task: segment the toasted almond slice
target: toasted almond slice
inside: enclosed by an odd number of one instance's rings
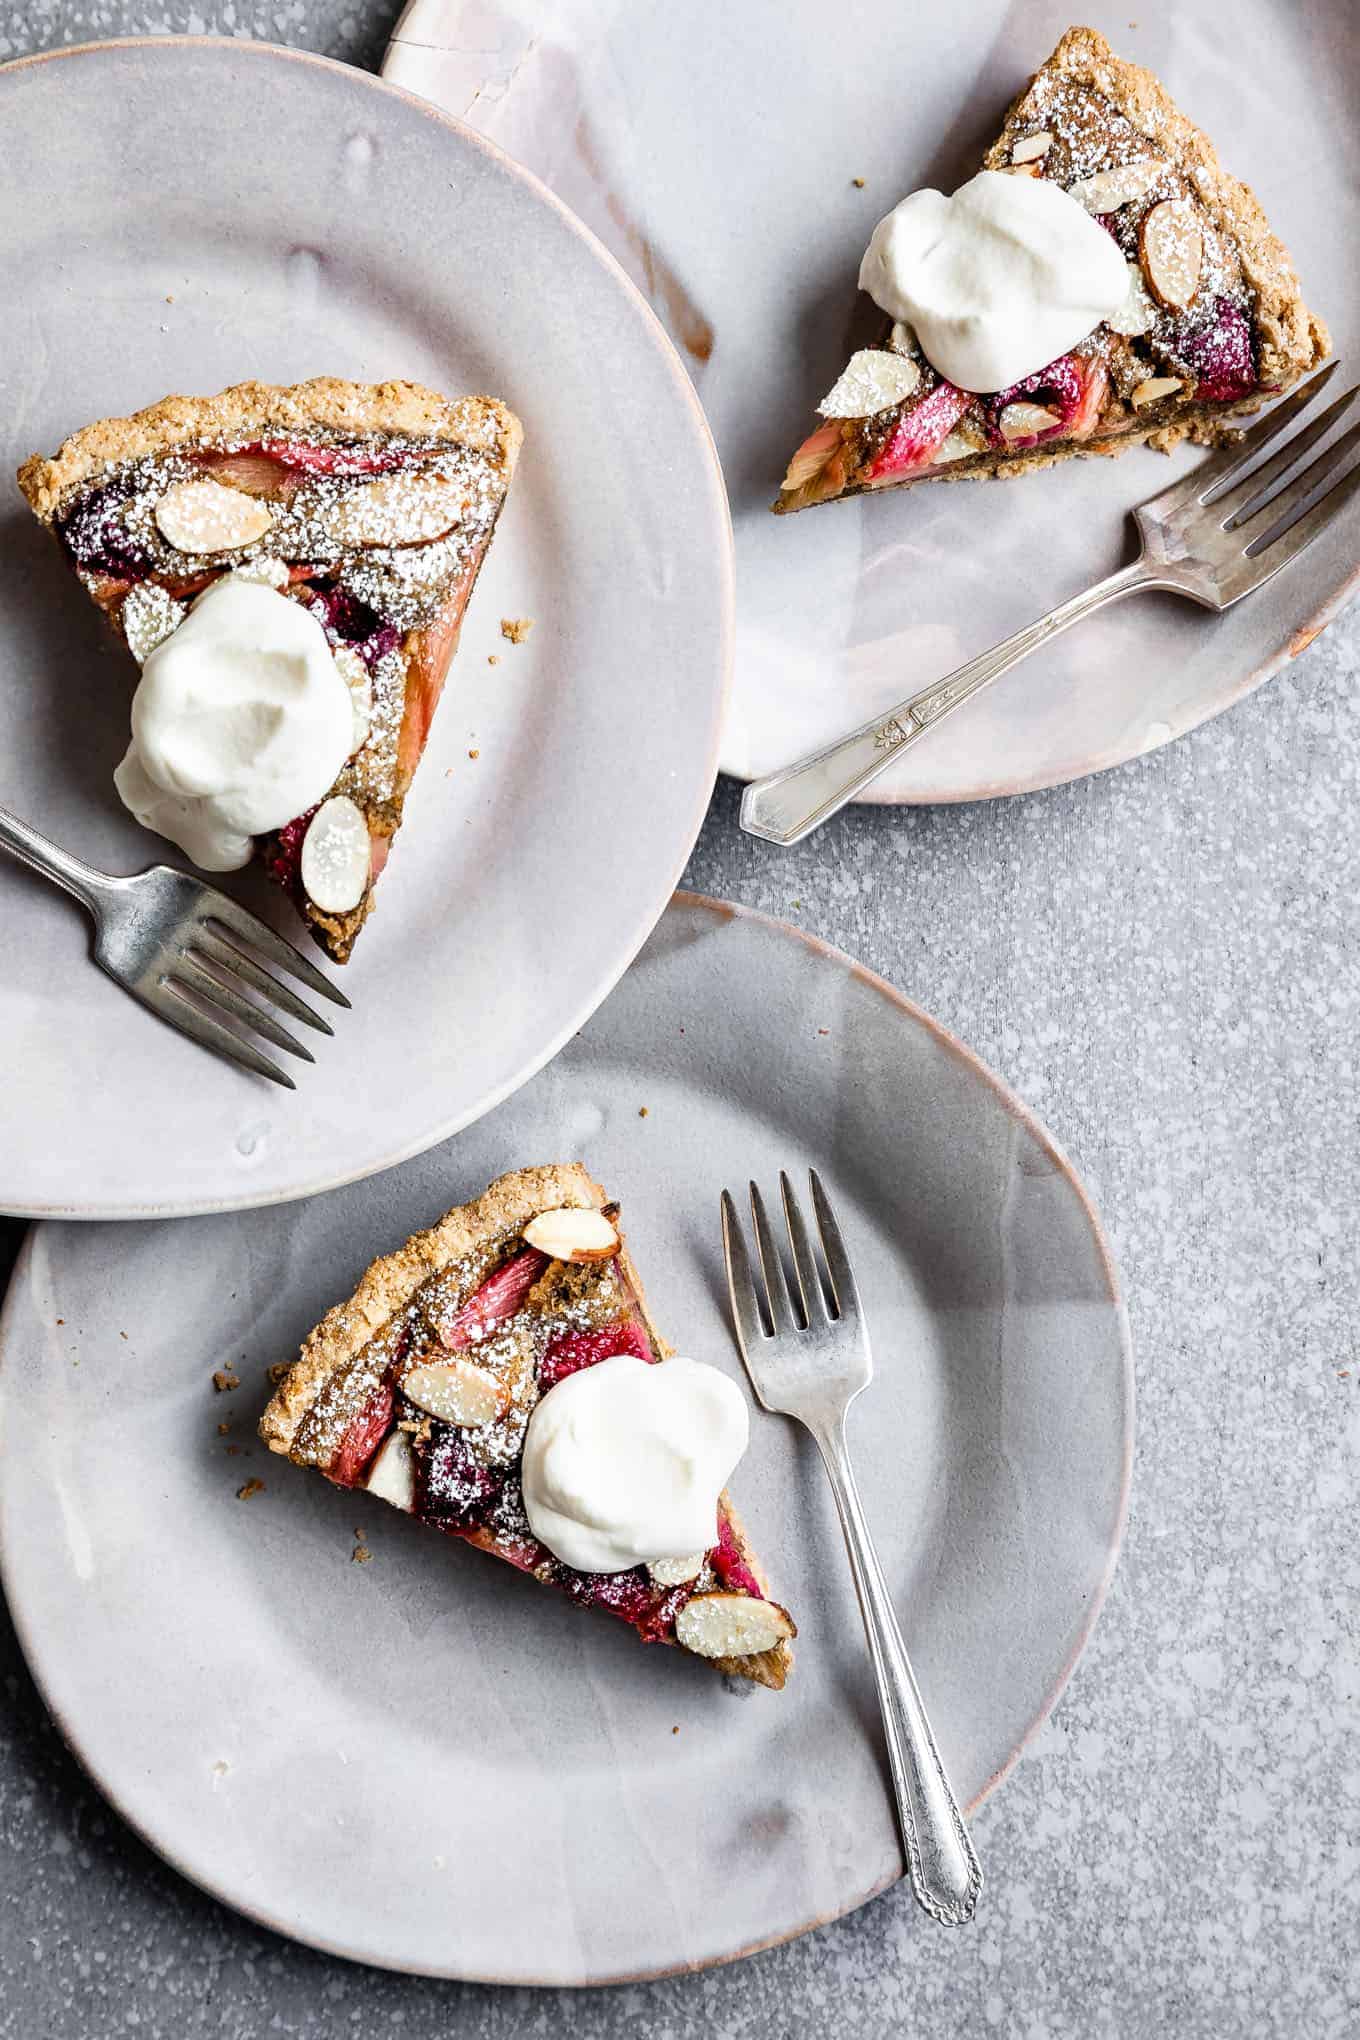
[[[981,450],[963,433],[955,429],[949,433],[937,449],[932,458],[931,465],[942,465],[969,457]]]
[[[1164,200],[1151,208],[1141,223],[1138,248],[1149,289],[1160,304],[1171,310],[1185,310],[1196,295],[1203,261],[1203,231],[1194,201],[1187,199]]]
[[[1156,377],[1146,379],[1133,389],[1130,400],[1134,408],[1139,410],[1146,408],[1175,393],[1183,387],[1182,379],[1174,377]]]
[[[371,723],[373,703],[372,685],[368,669],[362,658],[351,647],[341,646],[333,650],[334,661],[350,694],[352,711],[352,738],[351,757],[359,750],[367,738]]]
[[[1155,159],[1145,158],[1128,164],[1101,171],[1068,187],[1069,194],[1093,214],[1109,213],[1146,195],[1162,173],[1163,165]]]
[[[267,555],[259,555],[232,569],[232,578],[241,581],[262,583],[280,592],[289,585],[290,573],[287,561]]]
[[[524,1242],[555,1260],[571,1262],[589,1262],[609,1259],[617,1252],[620,1244],[619,1234],[611,1219],[602,1211],[586,1208],[562,1207],[538,1214],[523,1231]]]
[[[485,1424],[503,1413],[509,1402],[507,1387],[487,1370],[462,1357],[420,1364],[403,1377],[402,1392],[429,1415],[464,1429]]]
[[[998,429],[1005,440],[1014,441],[1033,437],[1058,425],[1061,421],[1059,415],[1045,407],[1024,401],[1019,401],[1003,407],[998,420]]]
[[[205,476],[171,485],[155,505],[155,521],[166,541],[178,551],[191,554],[213,554],[246,546],[263,536],[273,523],[273,513],[266,504]]]
[[[405,1512],[412,1512],[414,1507],[414,1461],[409,1436],[401,1431],[394,1431],[384,1442],[371,1464],[365,1483],[367,1490]]]
[[[829,418],[863,418],[873,416],[914,393],[921,381],[921,369],[915,361],[894,351],[875,349],[862,349],[853,354],[834,386],[818,406],[819,414]]]
[[[1038,163],[1031,161],[1003,166],[999,174],[1015,177],[1022,177],[1035,178],[1041,175]]]
[[[693,1596],[680,1611],[676,1621],[676,1641],[696,1654],[709,1658],[740,1657],[761,1653],[796,1634],[796,1627],[785,1609],[772,1602],[734,1593],[716,1593]]]
[[[325,913],[346,913],[358,905],[369,882],[371,850],[368,825],[356,803],[342,794],[324,801],[314,815],[303,839],[299,868],[303,888],[314,905]]]
[[[686,1556],[649,1562],[647,1570],[653,1581],[662,1586],[678,1586],[698,1577],[703,1568],[706,1554],[701,1551]]]
[[[1128,293],[1123,306],[1115,313],[1108,315],[1105,323],[1115,332],[1132,337],[1148,332],[1158,316],[1158,308],[1146,289],[1141,268],[1138,264],[1128,263]]]
[[[920,352],[919,345],[913,328],[906,322],[898,320],[893,323],[889,336],[888,346],[893,352],[918,358]]]
[[[121,609],[121,626],[128,647],[139,664],[144,664],[152,651],[172,634],[186,613],[184,607],[155,582],[148,581],[135,584],[129,591]]]
[[[1050,148],[1054,139],[1053,133],[1048,130],[1040,130],[1024,137],[1016,143],[1011,152],[1011,165],[1021,165],[1038,160],[1045,156]]]
[[[407,468],[351,486],[318,519],[329,535],[343,545],[398,547],[428,543],[443,536],[461,521],[467,502],[467,484],[452,477]]]

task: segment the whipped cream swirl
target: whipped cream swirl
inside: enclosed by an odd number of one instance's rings
[[[969,393],[993,393],[1013,386],[1057,359],[1123,306],[1128,290],[1128,267],[1113,237],[1054,181],[984,170],[951,197],[929,188],[913,193],[877,224],[860,268],[860,285],[890,316],[910,323],[925,357],[943,378]]]
[[[718,1496],[748,1443],[749,1418],[745,1399],[732,1380],[714,1368],[680,1355],[655,1364],[621,1353],[568,1376],[551,1389],[534,1408],[526,1432],[521,1472],[524,1506],[532,1532],[562,1562],[580,1571],[609,1573],[705,1551],[715,1543]]]
[[[143,825],[171,839],[200,867],[214,872],[240,868],[250,860],[254,837],[282,826],[315,806],[332,785],[354,744],[354,716],[349,689],[333,657],[322,626],[306,608],[263,583],[227,575],[201,594],[183,621],[148,654],[132,706],[132,742],[114,777],[121,799]]]

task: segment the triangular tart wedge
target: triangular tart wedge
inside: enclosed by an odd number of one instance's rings
[[[658,1364],[671,1353],[650,1318],[637,1270],[623,1242],[619,1211],[581,1165],[571,1164],[516,1170],[370,1266],[350,1298],[330,1310],[306,1340],[263,1415],[259,1429],[269,1448],[347,1488],[366,1488],[391,1504],[564,1592],[581,1607],[605,1610],[634,1628],[643,1641],[688,1649],[723,1671],[771,1688],[782,1688],[791,1665],[792,1618],[777,1602],[726,1492],[718,1500],[711,1545],[681,1561],[600,1574],[573,1570],[535,1538],[522,1501],[520,1472],[526,1428],[536,1404],[569,1375],[621,1352]]]
[[[1185,437],[1212,444],[1238,416],[1293,385],[1330,352],[1328,331],[1303,303],[1297,274],[1252,192],[1225,171],[1209,139],[1182,114],[1152,72],[1117,58],[1096,30],[1074,26],[1015,101],[980,168],[1056,181],[1103,224],[1127,260],[1130,293],[1122,310],[1063,355],[1011,388],[987,395],[970,394],[940,377],[923,356],[909,328],[877,312],[877,327],[821,407],[825,420],[795,451],[774,508],[782,514],[841,497],[933,479],[1016,475],[1077,454],[1115,455],[1142,441],[1166,451]]]
[[[192,601],[229,573],[261,580],[306,607],[321,623],[354,702],[355,749],[320,802],[254,842],[254,854],[290,896],[328,956],[344,963],[368,913],[454,652],[464,611],[505,499],[521,442],[521,427],[503,403],[483,396],[451,400],[408,381],[367,385],[322,377],[287,388],[249,382],[207,398],[172,396],[130,417],[104,419],[73,434],[52,459],[34,455],[19,472],[19,483],[36,516],[55,533],[87,592],[140,663],[182,622]]]

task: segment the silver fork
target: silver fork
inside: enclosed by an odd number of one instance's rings
[[[741,805],[740,824],[748,834],[783,845],[797,843],[867,788],[905,748],[920,742],[947,717],[1014,665],[1101,606],[1142,589],[1178,592],[1206,608],[1221,612],[1271,579],[1334,521],[1360,486],[1360,465],[1333,481],[1360,439],[1360,425],[1350,429],[1285,486],[1284,479],[1304,453],[1326,435],[1360,393],[1360,384],[1339,398],[1265,462],[1246,474],[1261,452],[1296,420],[1330,380],[1338,364],[1332,362],[1267,414],[1236,442],[1133,512],[1142,544],[1140,558],[943,678],[836,741],[786,768],[747,784]]]
[[[741,1354],[755,1394],[765,1409],[794,1417],[812,1433],[830,1478],[873,1663],[912,1891],[924,1910],[943,1925],[963,1924],[972,1918],[983,1881],[978,1859],[948,1779],[911,1666],[854,1481],[845,1432],[846,1411],[873,1377],[869,1338],[848,1254],[819,1176],[810,1170],[809,1183],[829,1283],[823,1284],[807,1226],[786,1173],[779,1180],[798,1293],[791,1294],[758,1187],[751,1182],[749,1191],[762,1283],[756,1282],[733,1200],[725,1189],[721,1201],[724,1248],[732,1310]]]
[[[336,1005],[348,1009],[349,1002],[314,965],[264,923],[221,892],[171,867],[158,866],[132,876],[109,876],[76,858],[0,807],[0,847],[73,894],[95,920],[94,961],[132,996],[186,1035],[235,1064],[293,1090],[293,1079],[226,1022],[247,1027],[275,1046],[312,1063],[315,1057],[264,1006],[244,996],[243,986],[293,1019],[329,1036],[333,1031],[326,1020],[249,954],[250,949]]]

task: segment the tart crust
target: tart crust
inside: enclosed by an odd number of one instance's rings
[[[67,494],[112,468],[191,443],[248,443],[259,438],[328,430],[347,437],[381,434],[431,438],[463,446],[492,460],[509,481],[523,434],[516,416],[496,398],[476,396],[450,400],[421,385],[403,381],[364,384],[322,376],[288,387],[247,381],[208,397],[172,395],[128,417],[99,419],[68,437],[53,457],[31,456],[18,471],[18,483],[36,516],[51,524]]]
[[[1267,386],[1291,384],[1331,352],[1328,328],[1304,305],[1299,279],[1286,249],[1273,232],[1254,192],[1225,169],[1208,137],[1182,113],[1153,72],[1116,56],[1103,36],[1091,27],[1075,26],[1066,31],[1054,51],[1009,108],[1000,137],[984,157],[983,168],[996,169],[1009,162],[1016,128],[1028,127],[1032,96],[1041,77],[1054,77],[1104,98],[1189,181],[1201,206],[1237,248],[1255,299],[1254,322],[1259,342],[1258,381]]]
[[[261,1419],[258,1431],[270,1450],[304,1464],[316,1464],[315,1457],[299,1447],[302,1427],[321,1397],[336,1384],[369,1343],[412,1299],[425,1280],[483,1247],[522,1230],[540,1212],[561,1207],[600,1209],[610,1200],[580,1162],[524,1168],[499,1177],[479,1197],[446,1213],[435,1225],[410,1237],[403,1246],[371,1263],[348,1300],[331,1308],[304,1341],[299,1357],[276,1390]],[[720,1671],[775,1689],[782,1689],[792,1662],[792,1643],[783,1639],[762,1654],[707,1660]],[[755,1577],[766,1599],[772,1599],[768,1579],[726,1491],[719,1496],[719,1510],[728,1521],[739,1556]],[[673,1351],[652,1320],[638,1272],[624,1243],[617,1257],[654,1346],[664,1359]],[[495,1553],[494,1538],[475,1531],[463,1540]]]

